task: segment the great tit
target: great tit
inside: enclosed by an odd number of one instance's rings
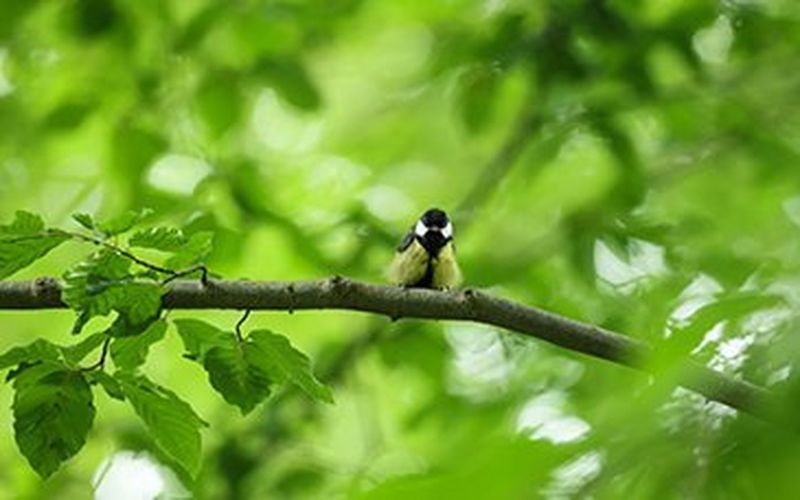
[[[455,287],[461,282],[462,276],[456,260],[453,239],[453,227],[445,212],[436,208],[431,208],[425,212],[405,236],[399,246],[388,273],[389,279],[392,283],[408,287],[417,287],[443,289]]]

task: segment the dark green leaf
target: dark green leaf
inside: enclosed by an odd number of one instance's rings
[[[272,381],[269,375],[255,359],[261,353],[248,343],[238,344],[235,339],[231,338],[230,345],[225,347],[220,346],[210,349],[206,354],[202,363],[208,373],[210,382],[216,391],[221,394],[228,403],[238,406],[243,414],[247,414],[257,405],[269,396]]]
[[[143,333],[133,336],[115,338],[110,349],[111,356],[116,366],[123,370],[132,370],[141,365],[145,362],[150,346],[164,338],[168,324],[163,320],[158,320],[150,325]]]
[[[203,321],[187,319],[174,321],[190,358],[202,364],[208,373],[211,385],[228,403],[238,406],[244,415],[269,396],[272,378],[257,359],[261,354],[248,339],[240,343],[232,332],[225,332]]]
[[[62,365],[50,362],[46,362],[26,370],[15,379],[15,393],[13,405],[15,439],[20,450],[32,466],[45,479],[58,469],[61,463],[73,456],[81,449],[92,426],[95,413],[90,387],[81,372],[64,369]]]
[[[90,214],[82,213],[77,213],[72,215],[73,220],[74,220],[78,223],[85,228],[89,230],[95,230],[95,222]]]
[[[37,339],[29,344],[12,348],[0,356],[0,371],[23,363],[34,363],[42,361],[55,361],[59,359],[60,352],[58,346],[50,342],[43,339]]]
[[[172,392],[156,384],[141,376],[135,376],[125,373],[116,373],[115,378],[119,381],[126,398],[147,427],[159,447],[175,460],[190,474],[195,475],[199,469],[201,454],[201,438],[199,430],[205,423],[188,404],[180,399]]]
[[[41,218],[37,215],[22,211],[18,211],[14,220],[10,225],[0,226],[0,279],[5,278],[26,267],[35,261],[42,257],[68,239],[69,236],[57,231],[47,231]]]
[[[125,400],[125,396],[121,386],[118,381],[103,370],[93,370],[86,373],[87,380],[92,384],[100,384],[108,395],[112,398],[123,401]]]
[[[97,224],[98,229],[107,236],[114,236],[125,232],[129,230],[144,219],[152,215],[153,211],[149,209],[144,209],[140,210],[130,210],[115,217],[101,223]]]
[[[292,347],[287,338],[267,330],[255,330],[248,336],[248,340],[257,349],[258,354],[249,359],[256,363],[276,381],[287,381],[293,383],[313,398],[330,403],[334,402],[330,388],[319,381],[314,377],[308,357],[301,352]]]
[[[156,227],[136,232],[129,240],[129,244],[134,247],[149,248],[162,251],[169,252],[180,250],[189,241],[179,229],[164,227]]]

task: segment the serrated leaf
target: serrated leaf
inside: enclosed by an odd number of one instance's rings
[[[179,229],[164,227],[155,227],[136,232],[129,240],[129,244],[134,247],[148,248],[168,252],[178,251],[190,241]]]
[[[81,361],[91,352],[102,344],[106,337],[106,332],[98,332],[87,337],[82,341],[72,345],[61,347],[61,351],[66,362],[75,365]]]
[[[90,387],[81,372],[64,369],[63,365],[50,362],[46,362],[26,370],[15,379],[15,393],[13,405],[15,439],[20,450],[34,469],[45,479],[56,471],[62,463],[74,455],[81,449],[92,426],[95,413]]]
[[[83,227],[89,230],[95,230],[96,225],[94,220],[90,214],[84,213],[76,213],[72,215],[73,220],[74,220]]]
[[[178,270],[187,268],[203,261],[212,249],[213,233],[209,231],[200,231],[191,235],[185,245],[179,250],[166,262],[166,266],[171,269]]]
[[[134,336],[115,338],[110,349],[111,356],[116,366],[122,370],[132,370],[141,365],[145,362],[150,346],[164,338],[168,324],[163,320],[158,320],[150,325],[144,332]]]
[[[131,325],[145,325],[159,314],[163,290],[157,282],[146,280],[134,281],[129,272],[131,262],[124,257],[118,255],[111,251],[104,249],[92,255],[89,259],[78,264],[65,273],[62,291],[62,300],[79,314],[73,333],[79,333],[85,323],[94,316],[104,316],[113,311],[118,312]]]
[[[225,332],[203,321],[187,319],[174,321],[189,357],[202,365],[208,374],[211,385],[228,403],[238,406],[244,415],[249,413],[252,409],[269,396],[272,380],[269,373],[265,371],[257,358],[262,354],[247,340],[239,343],[232,332]]]
[[[313,375],[309,358],[304,354],[293,347],[286,337],[274,333],[268,330],[254,330],[247,338],[258,351],[258,354],[252,359],[274,379],[278,381],[288,381],[293,383],[313,398],[324,402],[333,403],[333,397],[330,388],[319,381]]]
[[[114,236],[125,232],[129,230],[144,219],[153,214],[152,209],[142,209],[140,210],[130,210],[103,222],[96,224],[96,226],[101,232],[107,236]]]
[[[43,339],[38,339],[26,345],[14,347],[0,355],[0,371],[23,363],[33,363],[41,361],[55,361],[59,359],[60,352],[57,345]]]
[[[141,376],[136,376],[126,373],[116,373],[115,377],[119,383],[127,400],[144,423],[160,448],[176,461],[191,475],[195,475],[199,469],[201,453],[201,438],[199,430],[205,423],[188,404],[180,399],[172,392],[156,384]]]
[[[125,400],[125,396],[121,386],[117,380],[103,370],[94,370],[86,373],[86,377],[90,384],[100,384],[108,395],[112,398],[123,401]]]
[[[5,278],[26,267],[45,255],[71,237],[61,232],[45,230],[43,219],[37,215],[23,211],[18,211],[13,222],[9,225],[0,226],[0,279]]]

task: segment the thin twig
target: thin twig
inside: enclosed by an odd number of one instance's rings
[[[237,339],[240,343],[243,341],[243,334],[242,336],[241,328],[251,314],[251,309],[246,309],[242,317],[238,321],[235,326],[235,332]]]

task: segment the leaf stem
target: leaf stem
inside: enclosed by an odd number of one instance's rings
[[[80,370],[83,372],[93,371],[97,369],[104,369],[104,365],[107,357],[109,345],[112,338],[111,335],[107,334],[102,345],[100,357],[99,357],[98,361],[93,364],[86,367],[82,367]]]
[[[243,342],[243,337],[241,332],[241,328],[248,318],[251,312],[251,309],[246,309],[242,317],[238,321],[235,326],[235,331],[236,337],[238,342]]]

